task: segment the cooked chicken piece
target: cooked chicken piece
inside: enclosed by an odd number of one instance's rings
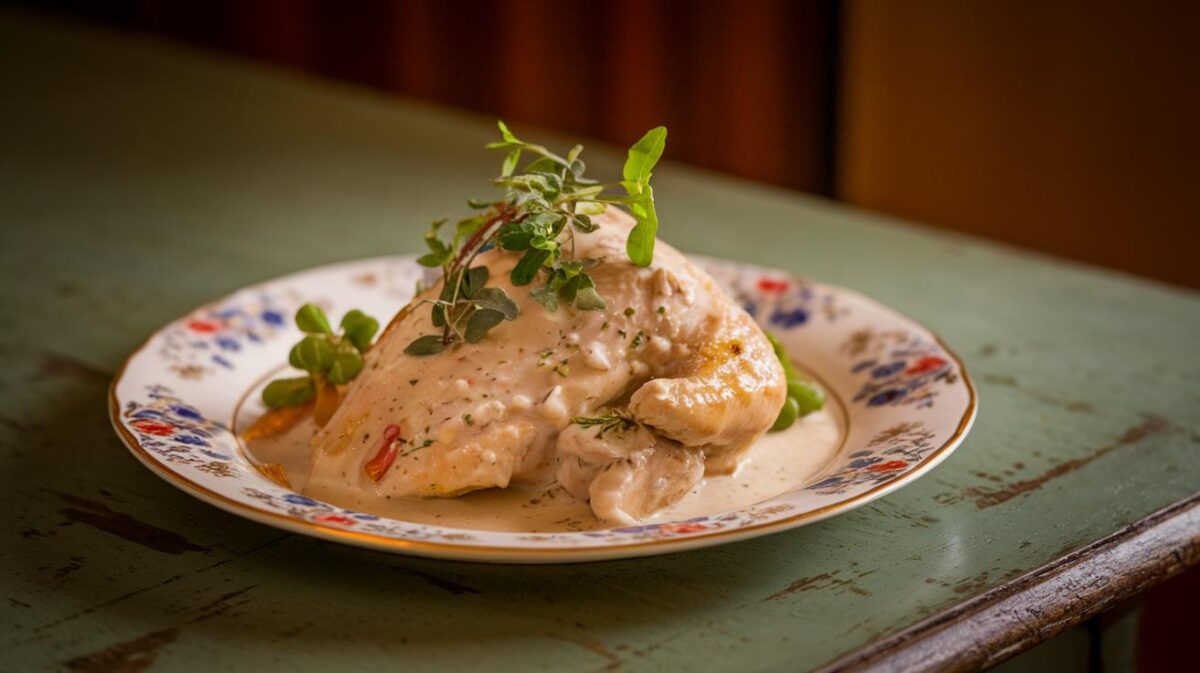
[[[705,461],[701,450],[684,446],[654,433],[640,425],[628,428],[600,429],[571,424],[560,433],[557,444],[560,462],[557,477],[559,483],[575,497],[589,501],[596,516],[603,520],[626,524],[632,524],[677,501],[703,478]]]
[[[313,440],[309,490],[349,484],[377,497],[446,496],[518,482],[544,482],[556,476],[572,493],[590,498],[597,517],[627,524],[681,498],[703,474],[731,472],[743,451],[772,424],[785,396],[784,374],[766,338],[748,315],[719,289],[710,277],[660,241],[651,267],[638,269],[629,262],[623,248],[633,220],[618,210],[594,218],[598,231],[575,235],[576,257],[600,260],[589,270],[608,306],[603,312],[562,307],[551,313],[530,297],[531,286],[513,287],[507,278],[519,255],[494,249],[479,256],[474,264],[490,268],[490,284],[504,289],[519,305],[520,318],[499,324],[478,344],[459,344],[433,356],[409,356],[402,351],[418,336],[435,333],[426,305],[397,317],[367,354],[364,370],[351,384],[339,409]],[[599,444],[571,440],[573,416],[592,416],[613,406],[627,406],[641,426],[605,433]],[[441,286],[424,291],[417,299],[435,298]]]

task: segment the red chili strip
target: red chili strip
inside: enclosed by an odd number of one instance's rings
[[[382,445],[374,457],[364,465],[364,470],[372,480],[379,481],[391,466],[397,456],[398,450],[395,440],[399,437],[400,429],[398,425],[393,424],[387,426],[384,431]]]

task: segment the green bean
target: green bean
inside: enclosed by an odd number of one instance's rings
[[[785,402],[774,424],[771,428],[771,431],[781,431],[791,426],[795,421],[799,413],[800,408],[798,403],[794,398],[788,397]]]
[[[826,401],[823,391],[807,380],[799,379],[790,379],[787,385],[788,397],[796,401],[798,406],[798,415],[802,417],[821,409]]]

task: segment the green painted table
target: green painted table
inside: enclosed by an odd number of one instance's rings
[[[774,265],[866,292],[931,325],[962,353],[980,385],[981,410],[975,429],[959,451],[926,478],[876,503],[820,524],[743,543],[649,559],[560,567],[487,566],[387,556],[290,535],[225,514],[177,491],[134,462],[109,428],[104,397],[109,379],[127,352],[163,322],[245,283],[328,262],[412,249],[428,220],[457,210],[464,195],[478,193],[497,160],[478,149],[493,135],[490,121],[142,40],[11,13],[0,13],[0,296],[6,328],[0,334],[0,504],[0,670],[134,671],[293,670],[652,670],[965,669],[999,661],[1198,560],[1200,467],[1200,299],[1185,291],[913,226],[818,200],[668,165],[657,176],[665,238],[687,250]],[[608,172],[617,154],[592,149],[592,160]]]

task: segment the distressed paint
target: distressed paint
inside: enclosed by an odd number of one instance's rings
[[[482,195],[495,161],[477,148],[493,135],[488,120],[389,100],[351,87],[322,84],[137,38],[117,42],[103,32],[60,26],[8,11],[0,14],[0,218],[0,298],[8,326],[0,336],[0,503],[0,667],[7,670],[182,671],[303,669],[440,671],[484,667],[494,670],[810,669],[981,595],[1199,490],[1200,300],[1191,293],[911,226],[786,192],[730,181],[668,164],[657,177],[664,236],[685,250],[745,259],[859,289],[930,325],[958,349],[980,381],[981,416],[963,448],[928,477],[867,507],[822,523],[758,540],[671,556],[566,567],[485,566],[394,557],[295,537],[233,517],[180,493],[137,464],[122,447],[105,420],[105,380],[143,336],[169,319],[243,284],[301,268],[416,245],[428,219],[458,211],[464,195]],[[592,163],[611,172],[621,155],[592,150]]]

